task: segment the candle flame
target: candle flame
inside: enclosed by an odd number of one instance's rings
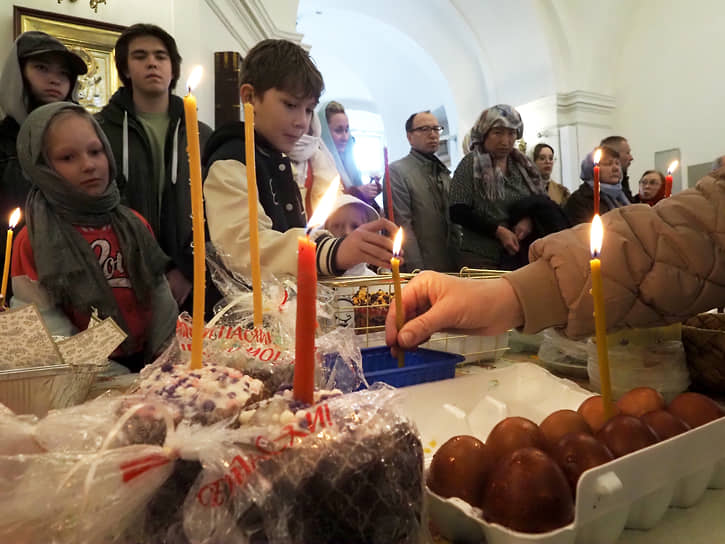
[[[597,148],[593,156],[593,161],[594,165],[598,165],[601,159],[602,154],[602,150],[599,148]]]
[[[679,161],[677,160],[673,160],[668,167],[667,172],[668,175],[672,175],[672,173],[676,170],[679,165]]]
[[[399,256],[402,244],[403,238],[403,228],[399,226],[399,228],[394,239],[393,254],[397,257]]]
[[[590,247],[592,258],[597,258],[601,251],[603,239],[603,225],[600,217],[597,213],[593,219],[591,226],[590,237]]]
[[[17,225],[20,219],[21,215],[21,210],[18,206],[18,208],[15,208],[11,215],[9,219],[9,228],[12,229]]]
[[[194,88],[198,85],[201,79],[203,71],[203,67],[201,65],[197,65],[192,71],[188,78],[186,86],[190,94]]]
[[[324,224],[331,211],[336,200],[339,189],[340,179],[337,175],[329,187],[325,192],[312,216],[308,221],[306,230],[308,233],[315,228]]]

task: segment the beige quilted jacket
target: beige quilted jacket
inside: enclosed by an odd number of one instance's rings
[[[681,321],[693,315],[725,304],[725,167],[699,180],[696,188],[687,190],[652,207],[644,204],[631,205],[611,211],[603,216],[604,238],[601,260],[608,329],[656,326]],[[562,328],[569,337],[580,337],[592,334],[594,329],[590,274],[589,223],[539,239],[530,249],[531,264],[505,276],[513,286],[523,306],[525,321],[523,332],[534,333],[551,326]]]

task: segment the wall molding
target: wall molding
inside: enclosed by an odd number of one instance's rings
[[[303,35],[299,33],[286,31],[278,28],[261,0],[206,0],[206,3],[239,45],[244,56],[256,43],[266,38],[284,39],[301,45]]]
[[[616,100],[613,96],[581,90],[578,90],[567,93],[557,93],[557,109],[559,114],[583,112],[609,115],[616,109]]]

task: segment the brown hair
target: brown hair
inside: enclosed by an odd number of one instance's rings
[[[330,101],[325,108],[325,116],[328,123],[333,115],[340,113],[345,114],[345,110],[343,105],[335,101]]]
[[[170,91],[174,89],[180,76],[180,67],[182,59],[179,53],[175,40],[171,35],[161,28],[152,24],[137,23],[127,28],[118,39],[115,46],[115,61],[118,74],[123,83],[127,88],[131,89],[132,82],[126,74],[128,70],[128,59],[130,42],[137,37],[150,36],[157,38],[163,43],[169,55],[172,68],[172,79],[169,86]]]
[[[324,85],[322,76],[307,52],[299,46],[286,40],[266,39],[255,45],[247,54],[243,61],[241,72],[241,84],[249,84],[253,86],[255,92],[261,96],[268,90],[274,88],[300,98],[311,97],[318,100],[324,89]]]
[[[554,148],[550,145],[546,143],[540,142],[535,147],[533,151],[533,160],[535,161],[537,160],[540,153],[543,148],[549,148],[551,151],[553,156],[555,153]]]

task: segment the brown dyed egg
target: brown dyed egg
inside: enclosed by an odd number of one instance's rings
[[[604,410],[603,400],[600,394],[585,399],[579,407],[577,411],[582,415],[588,424],[592,431],[595,434],[602,428],[607,421]],[[614,404],[613,409],[613,414],[615,415],[619,413],[619,409]]]
[[[434,455],[428,472],[427,485],[434,492],[443,497],[458,497],[475,506],[480,505],[480,496],[484,487],[485,479],[492,465],[491,460],[484,443],[472,436],[460,435],[450,439],[440,447]]]
[[[659,438],[654,431],[638,418],[631,416],[620,414],[609,420],[596,435],[596,438],[605,444],[616,458],[620,457],[658,442]]]
[[[533,447],[541,449],[546,449],[546,442],[542,433],[538,426],[530,420],[522,417],[508,417],[499,422],[490,432],[486,440],[486,444],[491,458],[495,461],[501,459],[505,456],[519,449],[527,447]]]
[[[577,483],[582,473],[589,469],[613,460],[614,456],[606,446],[589,433],[583,432],[575,432],[562,437],[552,448],[551,453],[552,457],[562,469],[567,478],[574,496],[576,492]]]
[[[685,432],[691,428],[687,423],[672,414],[666,410],[660,409],[643,414],[640,418],[643,422],[652,428],[658,436],[660,440],[664,440]]]
[[[667,408],[668,411],[688,424],[692,428],[698,427],[723,416],[723,410],[715,401],[704,395],[692,392],[685,392],[675,397]]]
[[[591,434],[591,429],[582,415],[575,411],[567,409],[563,409],[551,413],[538,425],[547,443],[549,451],[562,437],[568,434],[578,432]]]
[[[571,490],[563,471],[552,458],[540,449],[532,448],[522,448],[503,458],[492,473],[483,495],[482,508],[484,517],[487,521],[497,523],[514,530],[530,533],[540,533],[547,532],[571,523],[574,518],[574,504]]]
[[[639,417],[646,413],[657,410],[665,409],[665,402],[663,396],[656,390],[650,387],[638,387],[629,391],[619,398],[616,404],[622,414]]]

